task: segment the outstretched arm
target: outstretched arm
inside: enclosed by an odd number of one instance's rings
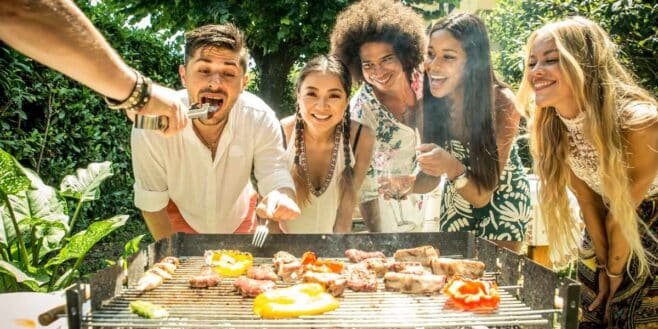
[[[71,0],[45,0],[39,1],[17,0],[2,0],[0,4],[0,39],[23,54],[66,75],[105,96],[117,100],[123,100],[129,97],[137,81],[137,77],[133,71],[112,48],[90,21]],[[181,130],[187,123],[186,117],[182,114],[180,102],[172,90],[156,85],[153,89],[151,99],[140,114],[163,115],[168,117],[170,126],[166,134],[173,134]]]

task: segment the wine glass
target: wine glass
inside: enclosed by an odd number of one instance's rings
[[[389,167],[385,169],[382,176],[380,179],[380,189],[384,195],[395,200],[394,202],[397,203],[398,213],[393,208],[392,211],[399,231],[406,232],[414,230],[417,225],[413,222],[406,220],[404,214],[403,209],[402,200],[407,194],[411,192],[415,182],[416,176],[411,168],[407,170],[400,168],[391,168]]]

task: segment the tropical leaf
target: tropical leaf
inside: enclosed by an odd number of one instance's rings
[[[60,186],[60,191],[62,195],[79,200],[86,201],[97,200],[100,195],[99,187],[102,182],[113,175],[110,161],[106,161],[101,163],[92,163],[85,169],[78,169],[75,176],[71,175],[64,177]]]
[[[44,273],[34,274],[26,273],[22,270],[13,264],[0,260],[0,272],[4,273],[14,278],[15,278],[16,282],[23,284],[30,288],[33,291],[42,291],[46,289],[41,287],[48,281],[48,277]]]
[[[30,188],[25,191],[19,192],[13,195],[9,195],[9,199],[15,216],[20,227],[22,221],[27,218],[39,219],[52,222],[58,222],[64,225],[64,231],[68,231],[68,225],[69,219],[67,206],[65,201],[60,197],[55,189],[43,183],[36,173],[29,169],[23,169],[24,174],[30,184]],[[10,243],[15,237],[16,231],[11,223],[11,219],[7,207],[2,207],[2,214],[4,229],[4,234],[0,235],[0,243]]]
[[[27,237],[29,232],[34,228],[34,237],[35,241],[26,241],[26,243],[36,243],[36,241],[42,240],[42,241],[39,251],[39,263],[42,257],[52,251],[60,249],[64,243],[64,239],[69,228],[63,222],[57,221],[51,221],[38,218],[26,218],[20,222],[19,227],[24,234],[22,235]]]
[[[30,185],[30,182],[26,176],[23,167],[8,153],[1,149],[0,150],[0,191],[5,195],[13,195],[27,190]]]
[[[82,231],[71,237],[66,246],[61,249],[59,253],[46,264],[46,268],[65,262],[72,259],[79,259],[85,256],[88,251],[99,241],[104,237],[116,229],[124,225],[129,216],[125,215],[119,215],[108,219],[94,222],[89,226],[87,230]]]

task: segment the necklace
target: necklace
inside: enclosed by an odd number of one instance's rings
[[[304,138],[301,138],[300,145],[300,164],[304,172],[307,186],[310,192],[317,197],[318,197],[324,193],[330,184],[333,177],[336,165],[337,159],[338,150],[340,142],[342,123],[339,125],[337,125],[334,134],[334,144],[332,150],[331,158],[330,162],[329,171],[327,175],[321,185],[316,189],[312,184],[308,167],[308,163],[306,153],[306,149],[305,145]]]
[[[193,129],[193,130],[202,143],[211,151],[211,155],[212,159],[214,159],[216,152],[221,133],[224,130],[221,128],[219,129],[214,139],[210,141],[206,140],[200,132],[194,123],[192,123]],[[224,120],[212,126],[218,126],[226,122]],[[203,123],[199,121],[202,125]]]

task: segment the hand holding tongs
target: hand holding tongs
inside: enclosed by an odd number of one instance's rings
[[[142,115],[136,114],[134,122],[134,127],[139,129],[162,130],[166,130],[169,124],[168,122],[168,118],[164,116]],[[207,119],[209,111],[211,110],[211,106],[214,110],[216,107],[208,103],[201,105],[197,103],[192,105],[189,109],[186,116],[190,119]]]

